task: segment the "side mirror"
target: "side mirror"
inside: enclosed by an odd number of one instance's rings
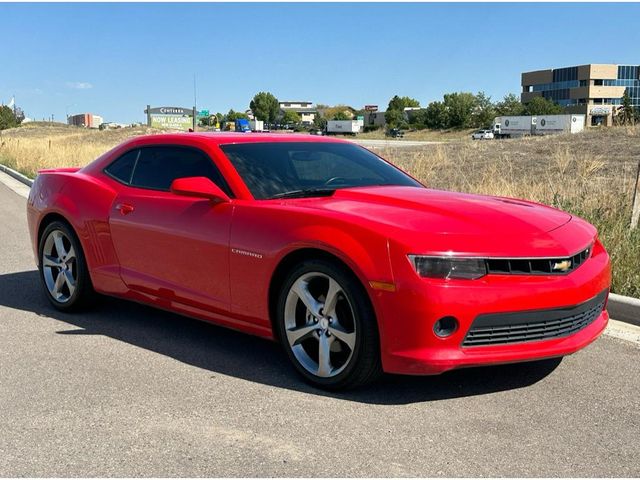
[[[230,198],[214,183],[209,178],[203,177],[186,177],[175,179],[171,184],[170,191],[176,195],[201,198],[209,199],[212,203],[218,203],[229,202]]]

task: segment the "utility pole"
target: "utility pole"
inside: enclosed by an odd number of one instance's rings
[[[639,158],[637,171],[633,196],[633,202],[631,224],[631,229],[637,229],[640,218],[640,160]]]
[[[196,76],[194,72],[193,77],[193,83],[194,97],[193,118],[193,129],[194,133],[196,131],[197,121],[197,97],[196,80]]]

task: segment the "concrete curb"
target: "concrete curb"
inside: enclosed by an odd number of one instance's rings
[[[611,318],[638,326],[640,326],[640,299],[610,293],[608,303],[608,310]],[[33,183],[33,180],[22,174],[10,168],[0,164],[0,171],[2,171],[24,184],[31,187]]]
[[[609,296],[607,309],[611,317],[611,318],[638,326],[640,326],[640,299],[620,295],[612,293]]]
[[[33,180],[26,176],[0,163],[0,171],[1,171],[9,175],[15,179],[26,185],[30,188],[33,184]]]

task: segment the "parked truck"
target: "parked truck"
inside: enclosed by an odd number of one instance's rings
[[[238,132],[251,132],[251,128],[249,122],[249,120],[242,118],[240,119],[236,119],[235,124],[235,131]]]
[[[567,114],[565,115],[548,115],[538,116],[535,128],[535,135],[544,135],[564,133],[577,133],[583,131],[585,127],[585,114]]]
[[[340,134],[355,135],[360,133],[362,124],[359,120],[331,120],[327,122],[326,131],[327,134]]]
[[[494,118],[493,133],[495,138],[512,138],[532,135],[534,132],[536,117],[534,116],[503,116]]]
[[[581,114],[564,114],[560,115],[520,116],[506,116],[496,117],[494,120],[493,130],[494,138],[512,138],[533,135],[546,135],[564,133],[577,133],[583,131],[585,126],[585,115]]]
[[[260,132],[264,131],[264,121],[256,120],[251,120],[250,119],[249,124],[251,131],[256,132]]]

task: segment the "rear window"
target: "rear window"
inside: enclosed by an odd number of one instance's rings
[[[363,186],[386,185],[412,186],[417,187],[422,186],[410,177],[367,150],[352,144],[321,142],[277,142],[272,143],[245,143],[224,145],[220,147],[236,169],[253,195],[257,199],[267,199],[277,195],[291,191],[318,188],[330,188],[334,189]]]
[[[130,183],[134,167],[140,151],[136,149],[128,152],[111,163],[105,170],[109,175],[122,182],[128,184]]]

